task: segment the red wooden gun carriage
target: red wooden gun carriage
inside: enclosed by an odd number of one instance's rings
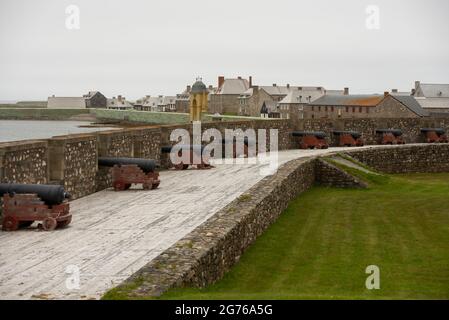
[[[47,231],[53,230],[58,227],[61,228],[69,225],[73,217],[70,213],[70,207],[68,202],[69,194],[65,192],[62,186],[53,185],[13,184],[0,184],[0,194],[3,198],[3,216],[2,229],[5,231],[14,231],[22,227],[29,227],[34,221],[40,221],[42,228]]]
[[[342,147],[347,146],[347,147],[362,146],[364,145],[364,142],[360,133],[355,131],[333,131],[334,135],[338,136],[339,140],[338,145]]]
[[[326,138],[326,133],[319,131],[296,131],[292,132],[292,137],[299,137],[299,145],[301,149],[326,149],[328,148],[328,144],[325,138]]]
[[[448,138],[443,128],[422,128],[421,131],[425,136],[425,141],[428,143],[448,143]]]
[[[405,142],[402,137],[402,131],[398,129],[377,129],[376,132],[380,137],[379,142],[380,144],[384,144],[384,145],[388,144],[392,145],[399,144],[405,144]]]
[[[132,158],[99,157],[98,162],[99,166],[104,166],[111,167],[112,185],[115,191],[120,191],[129,189],[132,184],[142,184],[144,190],[155,189],[159,186],[160,182],[159,177],[159,173],[155,171],[156,166],[157,166],[155,161],[150,159]]]

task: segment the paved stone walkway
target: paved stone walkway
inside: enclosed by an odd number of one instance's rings
[[[105,190],[71,202],[72,222],[68,228],[51,232],[38,231],[37,228],[12,232],[0,232],[0,299],[99,299],[103,293],[121,282],[210,217],[264,177],[259,174],[260,164],[244,165],[217,165],[215,169],[207,170],[167,171],[161,172],[161,184],[158,189],[149,191],[135,190],[120,192]],[[344,150],[344,148],[331,148],[327,150],[292,150],[280,152],[279,159],[281,163],[297,158]],[[74,284],[70,281],[74,275],[65,272],[71,270],[71,265],[79,269],[80,279],[80,289],[68,289],[66,284]]]

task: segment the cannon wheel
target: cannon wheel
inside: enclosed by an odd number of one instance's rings
[[[155,189],[158,188],[158,187],[160,183],[161,182],[156,182],[158,183],[153,183],[151,187],[151,189]]]
[[[186,164],[181,163],[179,164],[174,165],[174,168],[177,170],[186,170],[189,166],[190,165]]]
[[[148,190],[153,189],[153,180],[151,177],[148,181],[143,183],[143,188],[144,190]]]
[[[68,219],[63,221],[57,222],[57,227],[59,228],[63,228],[70,224],[71,222],[72,217],[71,219],[71,217],[69,218]]]
[[[4,231],[14,231],[18,229],[19,225],[19,221],[15,218],[11,216],[8,216],[3,219],[2,227]]]
[[[125,190],[126,190],[130,189],[131,185],[132,184],[125,184],[124,189]]]
[[[124,184],[120,182],[115,182],[113,186],[114,190],[116,191],[120,191],[125,189],[125,184]]]
[[[44,219],[42,223],[42,226],[45,231],[50,231],[54,230],[57,226],[57,220],[51,217],[48,217]]]

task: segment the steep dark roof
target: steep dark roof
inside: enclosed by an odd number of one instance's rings
[[[413,96],[391,95],[391,96],[400,102],[413,112],[420,116],[427,116],[430,114],[425,110],[423,109]]]

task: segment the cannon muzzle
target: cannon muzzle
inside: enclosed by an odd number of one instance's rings
[[[136,165],[146,173],[153,172],[154,172],[156,167],[158,167],[155,160],[150,159],[136,158],[127,158],[107,157],[99,157],[98,160],[98,165],[101,166],[112,167],[115,165],[121,166],[122,165]]]

